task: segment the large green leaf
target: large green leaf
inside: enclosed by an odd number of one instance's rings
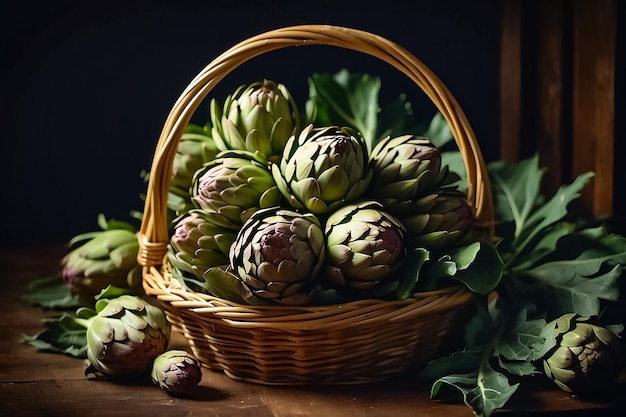
[[[314,118],[315,124],[322,126],[337,125],[353,127],[362,134],[370,150],[378,140],[377,131],[378,127],[379,97],[381,83],[379,77],[372,77],[367,74],[362,75],[350,72],[344,69],[334,74],[322,73],[314,73],[309,78],[309,98],[313,103],[315,115],[308,115],[309,120]]]
[[[87,344],[86,334],[89,320],[79,318],[71,314],[63,314],[62,316],[53,318],[47,318],[42,320],[46,329],[34,335],[23,335],[21,339],[21,343],[26,343],[35,347],[41,350],[64,354],[78,358],[86,358]]]
[[[502,261],[495,247],[489,243],[477,241],[463,246],[453,248],[447,252],[432,264],[424,273],[428,282],[436,282],[447,277],[453,278],[463,283],[472,291],[479,294],[487,294],[493,290],[498,284],[502,276]],[[418,287],[423,291],[426,287],[423,284]]]
[[[477,417],[489,417],[495,410],[503,407],[518,388],[519,384],[510,385],[508,379],[503,373],[496,371],[486,362],[479,371],[463,374],[454,374],[443,377],[437,380],[433,385],[431,391],[431,397],[435,397],[444,384],[455,388],[461,392],[465,404],[472,409]]]
[[[80,304],[79,298],[76,294],[72,294],[70,289],[59,274],[53,276],[38,278],[30,282],[25,293],[20,297],[25,301],[32,305],[50,309],[56,309],[60,310],[67,309],[76,309]]]

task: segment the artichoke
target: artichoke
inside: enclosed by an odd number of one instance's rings
[[[474,221],[474,209],[470,206],[464,193],[451,189],[446,189],[426,196],[419,199],[408,206],[412,207],[412,211],[404,215],[400,214],[398,217],[405,227],[412,245],[432,250],[437,250],[450,247],[462,241],[468,234]]]
[[[593,394],[608,387],[616,381],[621,369],[621,357],[618,336],[602,324],[594,317],[583,317],[577,314],[565,314],[556,320],[556,324],[553,334],[553,340],[554,346],[543,357],[544,372],[551,379],[564,391],[577,394]]]
[[[61,276],[73,294],[77,295],[81,300],[89,305],[93,304],[93,297],[98,294],[109,285],[125,289],[140,289],[142,280],[141,268],[137,260],[139,248],[136,229],[129,223],[112,220],[108,221],[101,214],[98,218],[98,222],[102,230],[85,233],[73,237],[69,242],[71,250],[61,259]]]
[[[345,206],[330,215],[325,225],[326,245],[327,253],[323,277],[338,288],[351,289],[359,291],[370,290],[378,286],[379,295],[393,291],[398,284],[391,274],[402,262],[406,254],[405,241],[405,229],[398,219],[386,212],[381,204],[375,201],[365,201],[360,203]]]
[[[168,344],[171,329],[164,312],[160,308],[150,304],[138,297],[129,295],[123,295],[110,300],[102,299],[96,303],[97,315],[92,318],[87,330],[87,355],[89,364],[85,371],[85,375],[100,373],[111,378],[145,374],[150,372],[154,359],[166,350]]]
[[[194,174],[192,189],[192,197],[195,205],[207,211],[211,211],[222,215],[235,224],[240,225],[255,211],[260,208],[266,208],[278,205],[282,197],[267,166],[262,163],[251,153],[243,151],[231,151],[218,154],[218,158],[208,162]]]
[[[214,98],[210,105],[210,113],[213,126],[212,133],[214,139],[221,150],[233,149],[250,151],[261,155],[263,159],[272,160],[279,159],[285,145],[290,136],[297,133],[300,128],[300,116],[296,104],[287,88],[270,80],[240,86],[232,95],[228,96],[222,108]]]
[[[316,214],[326,214],[349,202],[355,201],[365,192],[372,178],[372,172],[368,167],[367,147],[360,134],[347,127],[340,128],[335,126],[319,128],[308,125],[299,136],[292,136],[287,143],[280,164],[272,164],[272,174],[282,194],[294,208],[306,210]]]
[[[441,170],[441,152],[429,139],[410,135],[405,135],[391,138],[389,136],[377,143],[370,155],[370,167],[374,174],[368,192],[368,196],[380,202],[396,214],[407,213],[411,211],[410,203],[440,186],[448,175],[447,169]]]
[[[236,276],[246,284],[254,295],[263,299],[287,305],[305,305],[311,298],[311,292],[317,280],[320,269],[325,257],[324,236],[320,221],[311,213],[302,214],[291,210],[276,207],[257,211],[242,226],[230,251],[230,264]]]
[[[157,357],[154,361],[152,366],[151,377],[153,383],[168,393],[174,396],[184,396],[190,394],[198,385],[202,378],[202,371],[200,363],[197,359],[187,352],[183,350],[168,350]]]
[[[185,272],[190,273],[201,279],[203,274],[209,267],[222,266],[227,266],[229,262],[228,253],[237,233],[237,226],[231,223],[225,218],[219,214],[198,209],[192,209],[178,219],[175,225],[168,249],[168,257],[173,267]]]
[[[219,151],[210,134],[210,124],[202,127],[196,125],[190,124],[182,136],[177,148],[177,152],[174,158],[172,168],[172,175],[169,188],[168,199],[168,206],[176,215],[180,215],[192,207],[190,191],[193,175],[197,169],[201,168],[204,163],[214,159]]]

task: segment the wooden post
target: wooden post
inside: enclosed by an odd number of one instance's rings
[[[576,176],[587,171],[595,171],[595,179],[584,189],[580,199],[581,207],[585,214],[601,217],[612,215],[613,195],[613,169],[615,101],[615,58],[616,36],[616,0],[577,0],[575,4],[574,21],[573,126],[573,136],[572,175]]]
[[[521,106],[521,68],[521,18],[522,0],[502,0],[502,18],[500,74],[500,158],[505,161],[516,162],[519,158],[520,148]]]

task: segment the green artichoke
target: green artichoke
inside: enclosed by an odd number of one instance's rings
[[[260,298],[288,305],[305,305],[311,298],[311,292],[317,280],[319,272],[325,256],[324,237],[320,221],[311,213],[302,214],[294,211],[278,207],[258,210],[244,223],[230,251],[230,263],[234,272],[250,289],[253,294]]]
[[[233,149],[238,150],[245,150],[262,155],[265,160],[277,160],[282,154],[283,149],[290,136],[297,133],[300,128],[300,113],[289,91],[284,85],[269,80],[240,86],[232,95],[228,96],[222,108],[214,98],[210,105],[210,113],[213,126],[212,133],[214,139],[221,150]]]
[[[219,214],[198,209],[192,209],[178,219],[175,225],[168,249],[168,257],[173,267],[185,272],[190,273],[201,279],[203,274],[209,267],[222,266],[227,266],[229,262],[228,253],[237,233],[238,226],[231,223],[226,218]]]
[[[93,297],[110,285],[126,289],[139,289],[142,281],[141,268],[137,260],[139,248],[136,229],[129,223],[112,220],[108,221],[102,214],[98,218],[98,222],[102,230],[85,233],[76,236],[69,241],[71,250],[61,259],[61,276],[73,294],[78,295],[81,300],[89,305],[93,304]]]
[[[388,293],[394,290],[398,283],[391,273],[401,264],[406,254],[405,241],[405,228],[396,218],[384,210],[383,206],[379,203],[374,201],[365,201],[360,203],[344,206],[329,216],[325,228],[327,257],[323,269],[325,279],[338,288],[358,290],[371,290],[376,286],[378,292]]]
[[[207,211],[212,211],[222,215],[235,224],[240,225],[255,211],[261,208],[277,206],[281,200],[282,196],[267,166],[262,163],[251,153],[243,151],[228,151],[219,154],[216,159],[208,162],[194,174],[192,189],[192,197],[195,205]]]
[[[168,206],[177,216],[192,208],[190,190],[192,183],[193,174],[206,162],[214,159],[219,151],[210,134],[211,126],[208,124],[203,127],[192,124],[191,123],[183,134],[179,143],[172,167],[172,175],[169,188],[168,201]]]
[[[583,317],[577,314],[565,314],[556,320],[556,324],[553,334],[554,347],[543,356],[544,373],[551,379],[564,391],[577,394],[592,394],[609,387],[614,383],[620,372],[622,363],[618,336],[602,324],[594,317]]]
[[[412,211],[406,214],[399,214],[398,217],[405,227],[412,245],[432,250],[437,250],[450,247],[462,241],[468,234],[474,221],[474,209],[470,206],[464,193],[451,189],[446,189],[423,197],[407,206],[412,207]]]
[[[183,350],[168,350],[160,355],[154,360],[151,373],[151,378],[154,384],[173,396],[184,396],[188,395],[194,391],[202,379],[202,371],[200,363],[197,359],[187,352]]]
[[[146,374],[150,371],[154,359],[166,350],[168,344],[171,329],[164,312],[160,308],[150,304],[138,297],[129,295],[123,295],[110,300],[102,299],[96,303],[97,315],[92,318],[87,330],[87,355],[89,364],[85,371],[85,375],[100,373],[105,376],[112,377],[119,377]]]
[[[448,174],[446,169],[442,174],[440,150],[428,139],[411,135],[404,135],[397,137],[387,137],[376,144],[370,155],[370,167],[374,174],[368,191],[368,196],[380,202],[395,214],[401,214],[411,212],[410,203],[439,187]]]
[[[308,125],[299,136],[292,136],[287,143],[280,164],[272,164],[272,174],[282,194],[294,208],[309,211],[316,214],[328,214],[346,203],[354,201],[360,197],[368,187],[372,177],[372,172],[368,167],[367,147],[360,134],[347,127],[340,128],[335,126],[319,128]]]

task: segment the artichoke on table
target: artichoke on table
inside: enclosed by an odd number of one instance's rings
[[[611,386],[619,375],[623,364],[623,360],[619,337],[615,333],[603,325],[594,317],[584,317],[573,313],[564,315],[557,319],[553,335],[554,347],[544,355],[543,362],[545,374],[556,383],[558,387],[567,392],[575,394],[592,394],[597,393]]]
[[[154,360],[151,373],[152,382],[172,396],[183,396],[191,394],[202,380],[202,371],[200,362],[194,357],[186,351],[177,349],[172,349],[161,354]]]
[[[164,311],[139,297],[128,295],[123,295],[109,300],[105,299],[98,300],[96,304],[97,315],[90,319],[90,323],[87,329],[87,349],[88,365],[85,371],[85,375],[100,373],[105,376],[115,378],[120,377],[146,374],[150,372],[154,359],[166,350],[170,339],[171,325],[167,320]]]

